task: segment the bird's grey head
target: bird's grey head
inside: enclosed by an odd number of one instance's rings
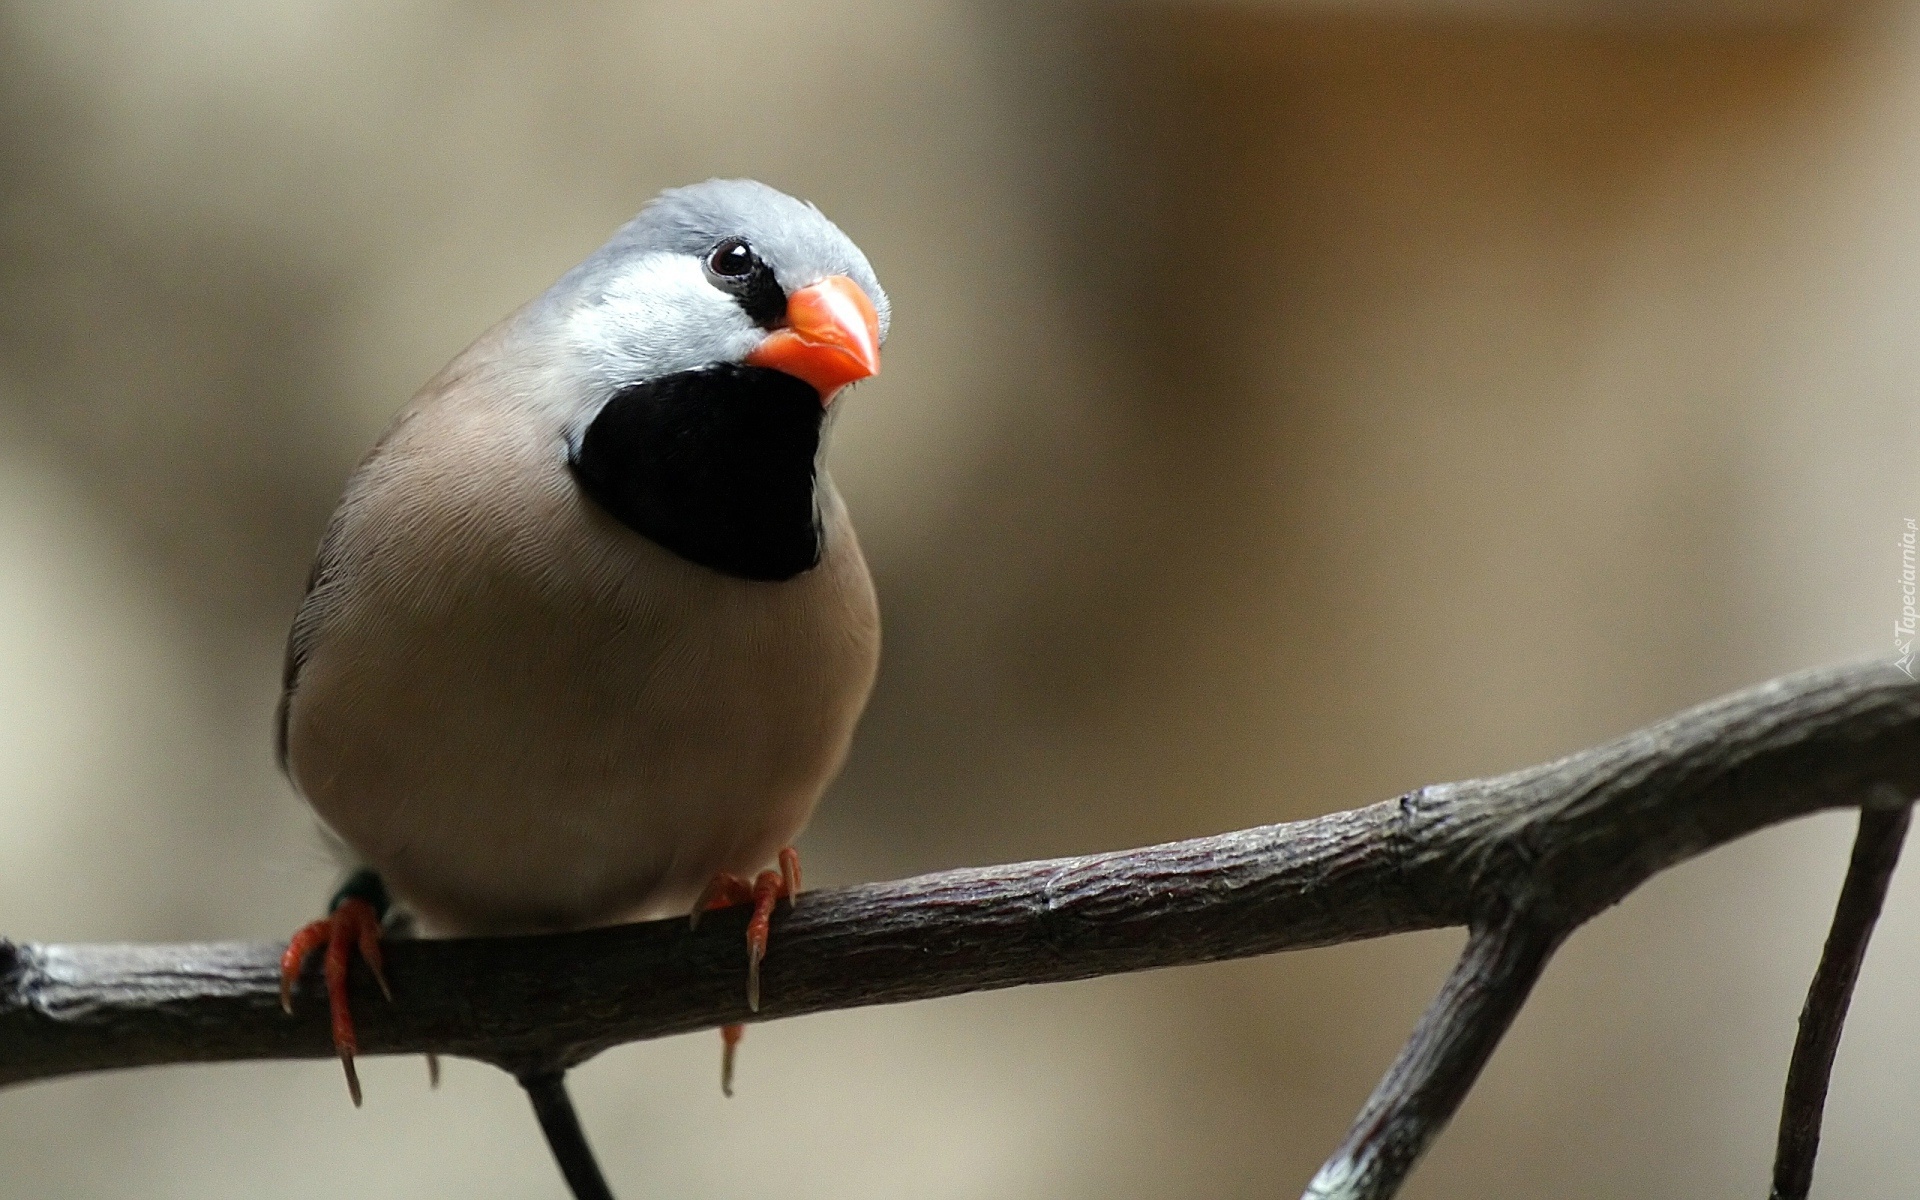
[[[756,353],[773,356],[769,336],[786,330],[790,297],[797,307],[819,293],[831,304],[870,306],[865,323],[874,354],[889,328],[889,302],[863,252],[815,207],[753,180],[714,180],[662,192],[597,251],[559,281],[546,296],[545,313],[561,323],[578,367],[602,397],[637,383],[714,364],[754,362]],[[808,372],[783,360],[767,363],[803,376]],[[824,399],[838,388],[821,385]]]
[[[713,180],[665,192],[528,310],[523,323],[526,376],[509,384],[512,395],[557,417],[571,473],[587,497],[627,528],[692,562],[741,579],[779,582],[821,562],[828,534],[825,514],[837,500],[821,469],[829,407],[846,385],[876,373],[888,319],[887,299],[863,253],[815,208],[756,182]]]

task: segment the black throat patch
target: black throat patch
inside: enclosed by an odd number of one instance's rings
[[[585,493],[629,528],[684,558],[732,576],[763,581],[787,580],[819,564],[823,549],[823,532],[815,494],[815,469],[825,413],[817,392],[803,380],[772,369],[720,364],[653,380],[618,391],[590,424],[568,462]]]

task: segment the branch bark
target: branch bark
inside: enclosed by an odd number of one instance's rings
[[[1564,932],[1537,926],[1520,913],[1507,911],[1494,921],[1473,926],[1461,957],[1400,1054],[1365,1105],[1342,1144],[1309,1184],[1302,1200],[1366,1200],[1393,1195],[1457,1109],[1533,989]]]
[[[1788,1074],[1778,1136],[1771,1200],[1804,1200],[1810,1192],[1829,1080],[1854,988],[1910,823],[1911,807],[1903,801],[1888,806],[1863,806],[1848,870],[1822,956],[1804,1004]]]
[[[544,937],[391,943],[386,964],[398,1002],[390,1005],[357,973],[353,998],[364,1053],[460,1053],[527,1078],[566,1069],[615,1044],[739,1022],[1254,955],[1453,925],[1473,927],[1467,954],[1405,1053],[1361,1125],[1385,1112],[1423,1112],[1419,1138],[1391,1142],[1385,1188],[1329,1194],[1388,1195],[1472,1083],[1555,944],[1656,872],[1754,830],[1819,810],[1920,795],[1920,686],[1885,661],[1807,672],[1728,696],[1595,748],[1499,778],[1433,786],[1354,811],[1131,851],[966,870],[807,894],[780,922],[763,970],[764,1002],[756,1015],[744,1003],[743,910],[712,913],[693,934],[678,920]],[[316,973],[302,982],[300,1015],[289,1019],[278,1008],[276,943],[148,946],[0,945],[0,1085],[99,1069],[182,1062],[332,1056]],[[1359,1125],[1346,1150],[1369,1146]]]

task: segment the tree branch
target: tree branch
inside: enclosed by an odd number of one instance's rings
[[[519,1081],[531,1100],[539,1124],[575,1200],[615,1200],[590,1148],[565,1086],[564,1071],[548,1071],[520,1077]]]
[[[1802,1011],[1796,1043],[1790,1063],[1778,1137],[1771,1200],[1805,1200],[1810,1190],[1829,1080],[1852,994],[1910,823],[1911,807],[1901,799],[1888,806],[1868,806],[1862,808],[1855,844],[1829,935]]]
[[[1460,959],[1391,1068],[1369,1098],[1341,1146],[1311,1181],[1302,1200],[1378,1200],[1393,1194],[1460,1105],[1545,968],[1563,932],[1537,927],[1517,913],[1508,913],[1491,923],[1474,925]]]
[[[813,893],[778,920],[758,1015],[744,1004],[744,910],[713,913],[694,934],[680,920],[544,937],[391,943],[386,964],[398,1001],[390,1006],[357,974],[353,998],[364,1052],[465,1054],[527,1077],[567,1068],[612,1045],[737,1022],[1239,957],[1466,923],[1475,930],[1459,966],[1336,1159],[1383,1183],[1343,1195],[1387,1195],[1458,1104],[1554,947],[1567,933],[1660,870],[1759,828],[1819,810],[1920,795],[1920,686],[1885,661],[1805,673],[1740,692],[1585,752],[1495,779],[1427,787],[1390,801],[1318,818],[1125,852],[967,870]],[[310,976],[295,1019],[278,1009],[277,945],[43,946],[0,943],[0,1083],[159,1063],[332,1056],[323,1004]]]

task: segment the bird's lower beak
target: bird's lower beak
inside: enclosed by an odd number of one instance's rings
[[[785,326],[772,332],[745,360],[747,364],[782,371],[806,381],[818,391],[824,408],[845,385],[872,376],[879,371],[879,319],[873,303],[859,285],[846,276],[832,276],[790,294]]]

